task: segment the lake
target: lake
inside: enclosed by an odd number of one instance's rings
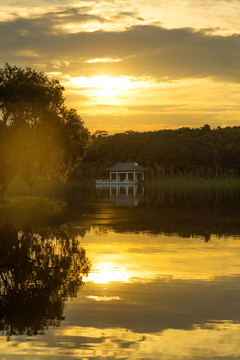
[[[60,360],[71,359],[94,360],[98,359],[175,360],[240,359],[240,193],[223,192],[198,192],[172,193],[140,188],[106,188],[84,192],[80,189],[59,195],[64,201],[64,221],[66,225],[54,224],[54,229],[36,230],[26,223],[20,232],[11,223],[1,227],[1,283],[0,324],[1,334],[0,343],[1,359],[14,359]]]

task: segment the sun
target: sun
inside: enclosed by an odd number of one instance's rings
[[[128,93],[130,89],[134,87],[135,84],[132,78],[128,76],[111,77],[106,75],[97,75],[90,77],[83,77],[85,76],[71,78],[71,82],[73,86],[78,87],[86,91],[89,95],[102,100],[116,97],[120,95]]]

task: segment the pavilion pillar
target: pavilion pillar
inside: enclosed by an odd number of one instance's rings
[[[117,171],[116,173],[116,182],[120,181],[119,180],[119,175]]]
[[[144,172],[142,172],[142,181],[144,181]]]
[[[128,181],[129,180],[128,176],[128,172],[126,172],[125,177],[125,181]]]
[[[136,181],[136,174],[134,170],[133,176],[133,180]]]
[[[110,170],[110,181],[112,181],[112,172]]]

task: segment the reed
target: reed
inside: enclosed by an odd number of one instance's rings
[[[157,179],[146,180],[145,185],[148,189],[152,187],[155,188],[157,187],[164,190],[179,191],[186,191],[209,190],[240,190],[240,177],[213,177],[209,178],[205,177],[190,176],[182,175],[178,175],[174,176],[167,176]]]

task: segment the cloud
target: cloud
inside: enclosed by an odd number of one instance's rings
[[[212,78],[219,81],[229,81],[240,82],[240,76],[239,60],[240,54],[240,35],[223,36],[212,34],[208,31],[196,31],[190,28],[168,29],[159,26],[147,25],[137,25],[122,31],[91,31],[91,21],[102,23],[109,21],[101,16],[89,14],[83,9],[70,8],[55,12],[50,12],[33,19],[18,18],[14,20],[0,22],[1,63],[8,62],[25,65],[22,58],[26,58],[26,65],[30,65],[33,60],[31,54],[40,54],[39,58],[44,58],[49,71],[51,71],[51,63],[55,61],[69,61],[72,71],[79,74],[94,74],[106,72],[118,75],[129,75],[139,77],[148,76],[163,81],[188,78]],[[85,63],[89,59],[96,59],[99,58],[123,59],[120,63]],[[85,23],[89,31],[81,31],[70,33],[65,29],[68,25],[73,27]],[[131,13],[119,13],[119,16],[135,16]]]
[[[239,82],[240,78],[240,72],[238,64],[240,53],[240,35],[224,36],[208,35],[203,31],[195,31],[192,29],[174,29],[170,30],[155,26],[144,25],[146,26],[135,26],[123,32],[108,33],[100,32],[93,34],[86,34],[89,40],[84,46],[89,53],[93,50],[98,53],[98,57],[105,56],[116,58],[120,57],[124,60],[119,65],[113,64],[107,67],[114,72],[121,68],[125,75],[129,72],[134,76],[148,76],[156,78],[160,80],[171,80],[187,78],[213,78],[218,80]],[[103,63],[100,70],[104,71],[104,65]],[[96,57],[96,53],[91,55]]]
[[[140,21],[144,21],[144,19],[143,18],[138,16],[136,13],[132,12],[123,11],[118,13],[113,17],[113,18],[117,20],[121,20],[127,18],[135,18],[139,20]]]

